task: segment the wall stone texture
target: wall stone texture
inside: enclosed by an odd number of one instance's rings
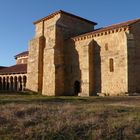
[[[101,33],[96,36],[90,31],[94,31],[94,24],[66,14],[60,12],[59,14],[54,15],[50,18],[41,20],[35,24],[35,37],[30,41],[29,46],[28,66],[27,73],[28,77],[27,86],[28,89],[33,91],[40,92],[44,95],[50,96],[71,95],[87,96],[91,96],[99,94],[110,95],[119,95],[127,93],[132,93],[140,91],[140,78],[139,74],[140,66],[140,21],[133,24],[128,28],[111,29],[110,33]],[[86,32],[91,32],[91,36],[87,35]]]

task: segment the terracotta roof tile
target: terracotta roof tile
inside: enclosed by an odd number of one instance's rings
[[[101,32],[110,30],[119,28],[123,27],[127,27],[139,21],[140,21],[140,18],[132,20],[131,20],[124,22],[116,24],[115,24],[105,27],[97,29],[91,32],[86,33],[78,36],[72,37],[74,38],[81,37],[87,35],[93,34],[96,33],[100,33]]]
[[[17,64],[19,65],[14,65],[6,68],[0,69],[0,74],[3,74],[1,75],[6,74],[10,74],[23,73],[27,73],[27,64]]]
[[[36,24],[42,21],[44,21],[53,17],[56,15],[61,13],[64,14],[77,18],[85,21],[90,23],[94,25],[98,25],[97,24],[96,22],[93,22],[84,18],[80,17],[70,13],[66,12],[62,10],[58,10],[60,11],[57,11],[41,19],[34,22],[34,24]]]
[[[6,68],[8,67],[2,66],[0,66],[0,69]]]
[[[20,53],[15,56],[15,60],[17,57],[25,56],[28,56],[28,51],[23,51],[25,52]]]

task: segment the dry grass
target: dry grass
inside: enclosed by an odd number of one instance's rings
[[[0,95],[0,140],[62,140],[123,140],[140,140],[140,97],[103,97],[105,98],[97,97],[84,98],[76,97],[45,97],[38,95]]]

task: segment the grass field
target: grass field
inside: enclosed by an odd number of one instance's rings
[[[6,94],[0,94],[0,140],[140,140],[140,97],[47,97],[39,95],[19,95],[14,93],[10,95],[5,93]]]

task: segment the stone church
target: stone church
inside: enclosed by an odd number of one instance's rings
[[[35,36],[29,43],[28,61],[26,70],[27,72],[27,78],[26,89],[28,90],[42,93],[44,95],[52,96],[69,95],[88,96],[97,95],[120,95],[131,94],[140,92],[140,24],[140,19],[131,20],[129,21],[97,29],[94,27],[98,24],[78,16],[68,13],[64,11],[60,10],[45,17],[35,22],[34,21],[35,29]],[[6,68],[2,68],[3,71]]]

